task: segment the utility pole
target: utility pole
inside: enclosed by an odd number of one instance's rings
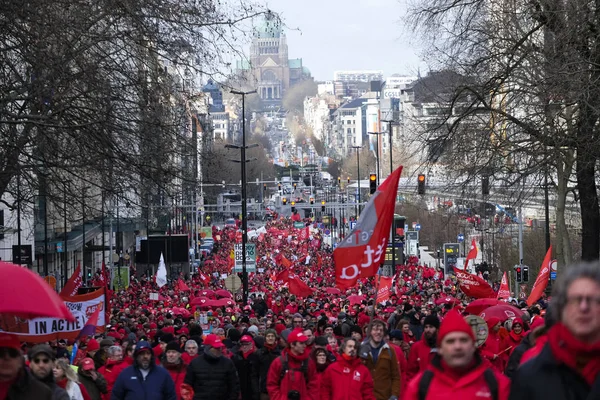
[[[246,148],[256,147],[259,145],[246,146],[245,124],[246,120],[245,107],[245,95],[256,93],[256,90],[245,92],[231,90],[231,94],[237,94],[242,96],[242,146],[227,145],[228,148],[237,148],[241,150],[241,175],[242,185],[241,189],[242,195],[242,246],[242,273],[243,277],[242,281],[243,285],[243,304],[247,305],[248,289],[248,278],[246,262],[247,224],[247,192],[246,187],[247,183],[246,172],[246,161]]]
[[[389,146],[390,168],[390,177],[394,169],[393,168],[392,145],[392,124],[393,120],[381,120],[382,122],[386,122],[388,126],[389,140]],[[391,230],[392,252],[392,274],[395,275],[396,271],[396,254],[395,231],[395,227],[393,222],[392,224]],[[395,215],[395,209],[393,214]]]
[[[362,148],[362,146],[352,146],[352,148],[356,150],[357,158],[357,166],[358,194],[358,205],[356,215],[357,219],[360,214],[361,192],[361,186],[360,165],[360,151]]]

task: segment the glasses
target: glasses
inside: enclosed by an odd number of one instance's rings
[[[583,302],[585,302],[590,306],[600,307],[600,296],[573,296],[567,298],[567,304],[572,305],[576,305],[581,306]]]
[[[35,364],[41,364],[39,363],[48,364],[52,361],[48,358],[39,359],[41,358],[36,358],[31,361]]]
[[[7,356],[10,358],[16,358],[20,356],[21,355],[18,349],[3,347],[1,348],[0,349],[0,358],[4,358]]]

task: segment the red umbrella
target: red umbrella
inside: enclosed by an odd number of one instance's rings
[[[54,290],[42,278],[26,268],[5,262],[0,262],[0,274],[3,278],[0,284],[0,314],[7,314],[16,316],[21,318],[30,319],[41,317],[52,317],[75,321],[74,317],[66,306],[64,302]]]
[[[200,296],[205,297],[210,297],[214,296],[214,291],[209,289],[205,289],[199,292]]]
[[[493,306],[500,305],[506,305],[506,302],[491,298],[483,298],[481,299],[477,299],[468,304],[465,310],[468,313],[474,315],[478,315],[486,309]]]
[[[354,304],[360,304],[362,300],[365,300],[365,297],[362,295],[352,295],[348,297],[348,301],[349,300],[351,305]]]
[[[326,293],[336,295],[340,295],[341,293],[341,292],[338,288],[334,288],[332,287],[330,288],[326,288]]]
[[[214,300],[212,305],[221,307],[222,306],[231,306],[235,305],[235,301],[229,298],[220,298],[222,299]]]
[[[451,296],[446,296],[435,301],[436,306],[437,305],[446,304],[457,304],[461,301]]]
[[[210,304],[212,301],[212,300],[206,297],[196,297],[198,298],[194,298],[190,304],[193,305],[198,306],[202,306]]]
[[[216,296],[222,298],[231,298],[233,297],[231,293],[228,290],[222,289],[215,291]]]
[[[487,308],[478,315],[487,320],[492,317],[498,317],[502,322],[510,318],[519,317],[523,315],[523,311],[511,305],[505,303]]]

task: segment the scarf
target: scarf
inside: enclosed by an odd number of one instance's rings
[[[600,342],[590,344],[584,343],[575,338],[571,332],[561,322],[550,329],[548,336],[548,342],[553,355],[558,362],[567,366],[580,374],[591,386],[600,373]]]
[[[476,358],[474,358],[469,365],[463,368],[457,369],[458,368],[453,368],[447,365],[442,358],[440,362],[441,367],[445,374],[449,377],[455,382],[477,367],[478,363]]]
[[[67,378],[64,378],[59,381],[56,381],[56,384],[61,388],[65,390],[67,390],[67,386],[68,382],[69,382]]]

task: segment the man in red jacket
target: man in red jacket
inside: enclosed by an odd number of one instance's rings
[[[108,348],[107,352],[108,356],[107,360],[104,366],[100,367],[98,371],[105,379],[107,383],[107,392],[103,394],[103,400],[110,400],[113,388],[118,376],[122,371],[130,365],[123,360],[123,350],[121,346],[115,345]]]
[[[451,311],[443,320],[438,335],[438,343],[439,351],[435,356],[426,370],[417,375],[409,384],[404,394],[403,400],[418,400],[459,399],[469,400],[473,399],[502,400],[507,400],[510,392],[510,380],[489,366],[478,354],[473,330],[461,315],[456,311]]]
[[[486,320],[489,333],[485,343],[480,347],[480,354],[489,361],[498,372],[503,372],[508,360],[507,352],[502,352],[503,348],[502,341],[498,334],[501,324],[501,320],[496,317],[491,317]]]
[[[308,339],[303,333],[301,329],[296,329],[289,334],[287,339],[288,347],[282,351],[282,355],[274,360],[271,364],[267,377],[267,390],[271,400],[286,400],[291,396],[303,400],[319,400],[319,389],[317,385],[316,372],[316,366],[310,357],[310,353],[306,351],[306,343]]]
[[[440,326],[440,322],[436,315],[428,315],[424,321],[424,332],[422,338],[412,346],[409,354],[408,367],[406,375],[406,379],[409,381],[420,372],[424,371],[428,366],[433,357],[437,351],[436,345],[437,337],[437,332]]]
[[[346,338],[342,343],[340,350],[341,356],[338,360],[329,366],[325,371],[321,385],[321,400],[375,400],[373,388],[373,380],[370,372],[357,356],[357,352],[358,342],[351,338]]]

